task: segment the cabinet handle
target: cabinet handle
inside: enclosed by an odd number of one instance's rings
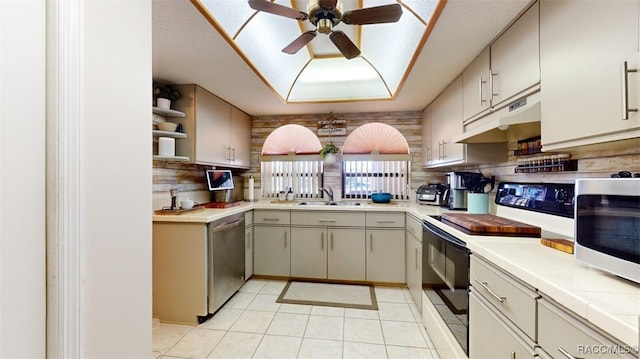
[[[373,234],[370,234],[370,251],[373,251]]]
[[[324,250],[324,232],[321,232],[321,250]]]
[[[330,236],[330,249],[333,250],[334,244],[334,236],[333,231]]]
[[[480,280],[476,279],[474,280],[479,284],[486,290],[497,300],[502,303],[503,302],[508,298],[500,296],[499,296],[494,292],[490,289],[487,282],[481,282]]]
[[[279,218],[263,218],[263,221],[279,221]]]
[[[484,84],[487,82],[481,78],[483,77],[479,77],[479,105],[482,106],[484,102],[486,102],[483,97],[483,84]]]
[[[419,269],[418,262],[418,248],[415,248],[415,269],[417,270]]]
[[[396,221],[392,220],[376,220],[376,223],[380,223],[382,224],[387,223],[385,224],[392,223],[396,223]]]
[[[252,248],[251,247],[251,235],[252,234],[248,233],[246,235],[247,240],[248,239],[246,247],[248,249]]]
[[[333,223],[337,221],[334,219],[318,219],[318,222],[326,222]]]
[[[494,92],[494,84],[493,77],[498,75],[498,73],[494,73],[490,67],[489,72],[489,88],[490,100],[494,99],[492,98],[499,95],[498,94]]]
[[[516,359],[516,352],[514,351],[512,351],[510,355],[510,358],[512,359]]]
[[[624,60],[623,65],[623,74],[622,79],[623,87],[622,92],[623,90],[623,120],[629,120],[629,112],[638,112],[638,109],[636,108],[633,109],[629,108],[629,96],[628,81],[628,77],[629,73],[635,73],[639,71],[636,69],[628,69],[628,62]]]
[[[570,359],[585,359],[581,357],[576,357],[571,354],[563,348],[559,346],[558,351],[562,354],[567,358]]]
[[[285,249],[287,247],[287,243],[288,237],[286,230],[284,233],[284,245]]]
[[[447,157],[445,153],[445,147],[446,143],[443,139],[442,144],[442,158],[443,160]]]
[[[233,155],[231,161],[234,162],[235,162],[236,158],[236,148],[234,147],[233,146],[232,151]]]

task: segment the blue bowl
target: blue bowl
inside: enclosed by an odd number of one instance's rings
[[[391,193],[387,193],[381,192],[379,193],[372,193],[371,196],[371,200],[375,203],[389,203],[391,199]]]

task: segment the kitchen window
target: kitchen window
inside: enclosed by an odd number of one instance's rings
[[[375,159],[371,160],[361,159],[350,159],[347,157],[342,162],[342,187],[343,198],[352,199],[365,199],[370,197],[371,193],[380,192],[388,192],[392,194],[392,199],[401,200],[408,200],[409,198],[411,161],[404,159],[391,159],[387,160]]]
[[[314,159],[281,160],[261,161],[261,182],[262,196],[266,198],[277,198],[280,191],[287,191],[291,188],[296,198],[317,198],[321,197],[321,191],[320,189],[323,185],[323,161],[319,160],[317,156],[309,156]]]

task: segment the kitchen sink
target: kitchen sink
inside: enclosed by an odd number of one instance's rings
[[[362,206],[365,204],[360,202],[344,201],[305,201],[303,202],[298,203],[299,206]]]

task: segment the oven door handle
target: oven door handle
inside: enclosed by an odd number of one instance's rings
[[[502,303],[503,302],[508,298],[501,296],[498,295],[490,289],[487,282],[483,282],[479,280],[476,277],[475,281],[486,290],[497,300]]]

